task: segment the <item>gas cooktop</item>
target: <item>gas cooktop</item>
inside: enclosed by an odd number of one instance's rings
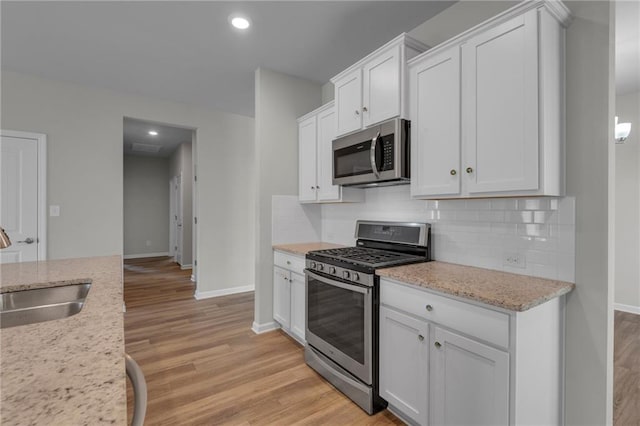
[[[323,260],[328,261],[331,259],[373,268],[379,268],[408,263],[421,262],[426,259],[422,256],[417,256],[409,254],[372,248],[354,247],[345,247],[347,248],[330,249],[315,251],[311,253],[316,260]]]

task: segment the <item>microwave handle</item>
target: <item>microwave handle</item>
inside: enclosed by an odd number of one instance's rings
[[[378,132],[376,136],[372,139],[370,151],[370,157],[371,165],[373,172],[377,179],[380,179],[380,175],[376,164],[376,157],[377,141],[380,136],[380,132]]]

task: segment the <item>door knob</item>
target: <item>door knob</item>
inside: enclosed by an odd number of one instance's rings
[[[17,243],[22,243],[31,244],[35,242],[35,240],[33,238],[29,237],[24,240],[22,241],[17,241]]]

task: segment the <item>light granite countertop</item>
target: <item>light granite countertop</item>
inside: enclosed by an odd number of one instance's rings
[[[0,293],[35,288],[57,286],[90,281],[92,285],[81,312],[68,318],[0,330],[0,387],[1,395],[0,418],[3,425],[57,424],[62,425],[87,425],[110,424],[123,425],[127,424],[126,399],[126,378],[124,356],[122,261],[120,256],[102,257],[0,265]]]
[[[310,251],[329,249],[344,247],[344,246],[336,244],[331,243],[319,242],[308,242],[310,243],[282,244],[273,245],[272,248],[276,250],[304,256]]]
[[[476,301],[508,310],[519,312],[527,310],[554,298],[568,293],[574,289],[575,284],[479,268],[434,261],[382,269],[375,271],[381,278],[388,278],[422,288]]]

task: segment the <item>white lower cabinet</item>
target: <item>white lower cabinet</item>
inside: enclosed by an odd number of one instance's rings
[[[444,329],[434,326],[431,342],[431,353],[430,408],[432,415],[432,423],[436,425],[509,425],[509,354],[505,352]]]
[[[380,395],[389,403],[409,419],[419,424],[427,424],[427,397],[429,378],[429,326],[427,322],[419,320],[400,312],[382,306],[380,312]]]
[[[439,426],[446,425],[518,425],[522,424],[551,425],[563,425],[562,393],[564,373],[563,362],[564,297],[554,299],[523,312],[510,312],[469,301],[451,298],[405,284],[382,278],[380,284],[380,396],[389,403],[389,409],[410,424]]]
[[[305,277],[303,272],[304,268],[304,259],[303,257],[281,252],[275,251],[274,256],[273,295],[273,313],[274,319],[281,327],[288,334],[304,345],[306,341],[305,336],[306,324]]]

